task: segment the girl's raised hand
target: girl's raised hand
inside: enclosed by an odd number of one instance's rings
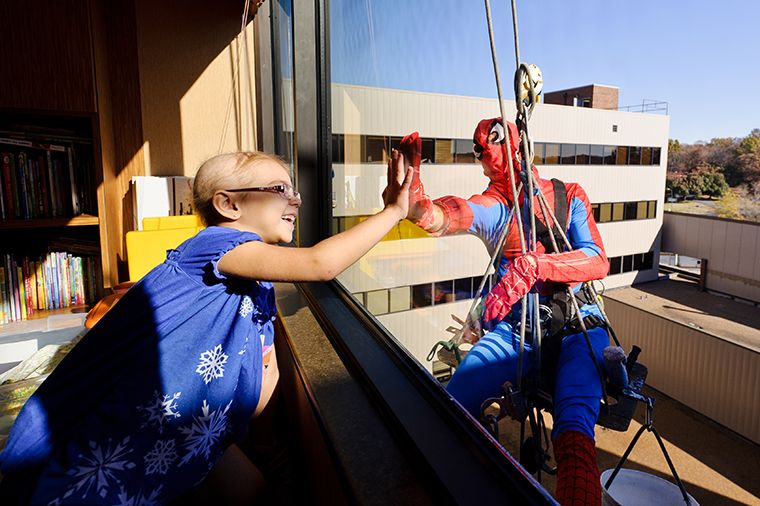
[[[397,209],[401,215],[400,220],[407,216],[409,204],[409,190],[412,180],[413,168],[410,166],[405,169],[404,165],[404,156],[397,150],[393,148],[388,164],[387,185],[382,194],[385,208],[393,208]]]

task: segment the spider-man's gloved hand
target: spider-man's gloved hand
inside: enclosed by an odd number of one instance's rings
[[[510,264],[505,274],[485,299],[485,312],[483,318],[483,328],[491,330],[508,315],[515,303],[528,293],[540,276],[540,256],[534,253],[527,253],[513,259]]]
[[[429,228],[432,224],[434,219],[433,202],[425,192],[420,176],[421,150],[421,140],[417,132],[413,132],[402,139],[399,146],[399,151],[404,155],[404,159],[413,167],[413,177],[409,193],[409,209],[407,217],[423,229]]]

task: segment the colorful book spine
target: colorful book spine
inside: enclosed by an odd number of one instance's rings
[[[16,269],[18,283],[19,311],[22,319],[27,319],[28,315],[27,314],[26,297],[25,286],[23,280],[23,271],[22,266],[17,264]]]
[[[5,268],[2,266],[0,266],[0,324],[5,324],[9,322],[9,318],[8,309],[6,306],[6,300],[7,302],[6,293]]]
[[[45,292],[44,288],[45,282],[43,271],[42,263],[41,259],[34,262],[34,267],[36,283],[37,295],[37,306],[36,306],[38,310],[45,310],[47,309],[45,296]]]
[[[6,213],[7,219],[12,219],[16,217],[16,209],[14,206],[14,193],[12,183],[11,173],[13,169],[12,155],[8,153],[0,153],[0,159],[2,163],[2,183],[4,192],[6,196],[5,204],[8,212]]]

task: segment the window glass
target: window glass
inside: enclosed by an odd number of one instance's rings
[[[461,163],[477,163],[473,150],[473,141],[470,139],[454,139],[454,163],[460,164]]]
[[[453,280],[443,281],[435,282],[433,287],[434,293],[434,304],[441,304],[449,302],[453,302],[455,300],[454,291],[454,284]]]
[[[389,312],[389,301],[388,290],[374,290],[366,293],[366,302],[365,306],[373,315],[381,315]]]
[[[545,163],[545,143],[540,143],[536,142],[534,145],[534,164],[540,165]]]
[[[576,164],[581,165],[588,165],[590,162],[590,146],[587,144],[577,144],[576,147]]]
[[[621,257],[613,257],[609,259],[610,268],[609,270],[609,274],[612,275],[621,273],[622,260]]]
[[[600,145],[590,145],[590,165],[602,165],[604,162],[604,146]]]
[[[559,164],[559,159],[560,151],[559,144],[547,143],[545,146],[545,165],[555,165]]]
[[[648,204],[650,204],[646,201],[641,201],[637,203],[637,208],[636,215],[635,219],[646,219],[648,215]]]
[[[650,252],[644,253],[643,258],[641,269],[644,270],[648,270],[653,268],[654,267],[653,263],[654,259],[654,252],[652,251],[648,251]]]
[[[450,164],[454,163],[454,151],[453,140],[449,139],[435,139],[435,163],[440,164]]]
[[[472,298],[473,294],[473,279],[470,277],[466,278],[456,279],[454,282],[454,286],[455,300],[464,300]]]
[[[636,220],[638,202],[625,202],[624,205],[624,220]]]
[[[401,286],[403,287],[392,288],[389,290],[390,294],[389,308],[390,312],[396,312],[409,310],[411,307],[411,287],[407,286]]]
[[[421,138],[421,163],[435,163],[435,140],[431,138]]]
[[[389,141],[387,137],[371,136],[367,136],[365,142],[365,156],[363,161],[369,163],[383,163],[387,161],[389,152]]]
[[[629,165],[641,165],[641,153],[642,147],[629,147]]]
[[[603,223],[612,221],[612,203],[604,203],[600,205],[600,218],[598,222]]]
[[[656,218],[656,213],[657,201],[649,201],[647,218]]]
[[[617,158],[617,146],[604,146],[604,165],[615,165]]]
[[[621,203],[612,203],[612,221],[620,221],[624,219],[624,203],[620,202]]]
[[[628,146],[617,146],[617,152],[616,165],[628,165]]]
[[[642,269],[644,254],[636,254],[634,255],[633,256],[633,269],[634,271],[638,271]]]
[[[342,135],[338,134],[333,134],[331,139],[332,149],[332,163],[343,163],[343,148],[342,144],[343,140]]]
[[[356,134],[346,134],[343,136],[344,140],[344,160],[346,164],[358,164],[362,162],[363,156],[363,136]]]
[[[432,295],[432,290],[433,286],[432,283],[426,283],[422,284],[411,286],[412,302],[412,308],[418,308],[432,305],[433,298]]]
[[[652,155],[652,148],[650,147],[642,147],[641,150],[641,164],[644,165],[651,165]]]
[[[576,152],[576,144],[561,144],[561,148],[560,163],[564,165],[574,165],[576,162],[575,158]]]
[[[652,165],[659,165],[660,163],[661,152],[661,148],[657,147],[653,147],[655,148],[652,148],[652,159],[651,161]]]
[[[592,204],[592,211],[595,222],[599,223],[600,221],[600,205],[598,204]]]
[[[633,259],[635,255],[627,255],[623,257],[623,261],[622,272],[629,272],[633,271]]]

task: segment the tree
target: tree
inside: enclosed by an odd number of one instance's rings
[[[694,186],[700,188],[698,193],[708,195],[712,198],[720,198],[728,192],[729,188],[723,173],[723,168],[710,165],[702,165],[692,172],[689,177],[694,179]]]

